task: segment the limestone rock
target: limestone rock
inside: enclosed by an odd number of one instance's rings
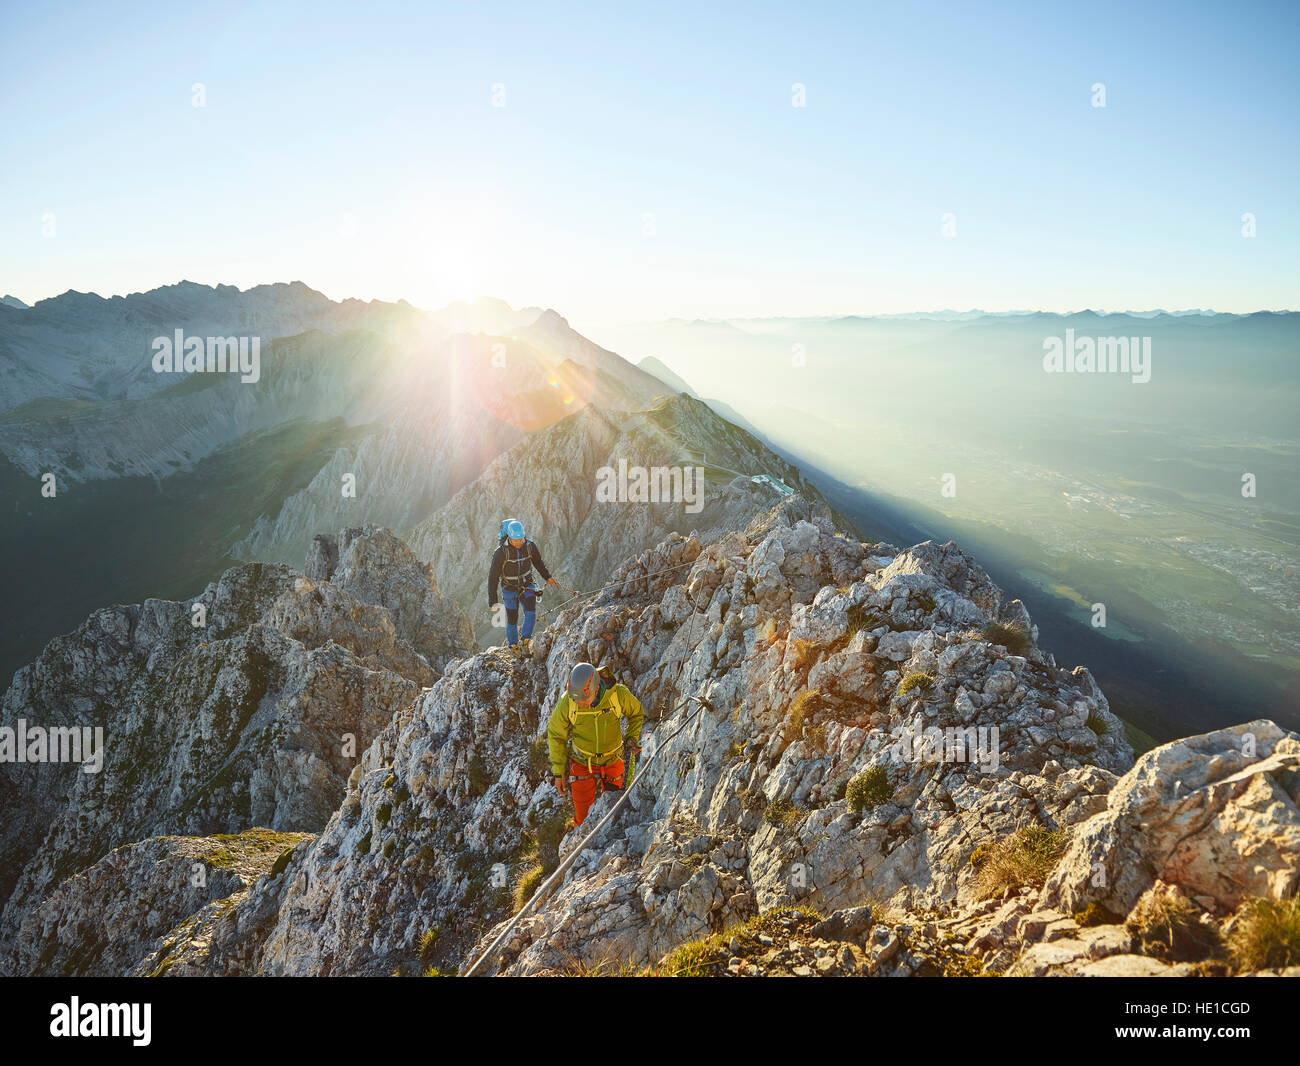
[[[1256,721],[1177,741],[1146,753],[1110,792],[1106,808],[1081,826],[1068,851],[1046,884],[1045,899],[1071,913],[1096,900],[1116,913],[1126,914],[1156,879],[1181,887],[1190,895],[1203,895],[1230,911],[1249,895],[1278,899],[1294,894],[1300,882],[1300,738],[1267,721]]]
[[[531,660],[492,650],[456,657],[465,626],[436,631],[428,612],[450,613],[424,567],[380,530],[352,530],[316,540],[306,574],[240,567],[204,594],[212,629],[197,648],[182,604],[106,611],[23,673],[5,703],[17,709],[54,690],[72,708],[120,701],[164,672],[178,691],[161,735],[133,726],[147,796],[178,796],[222,766],[238,767],[205,804],[180,804],[151,820],[117,798],[111,830],[86,818],[80,794],[31,793],[36,822],[9,830],[6,846],[18,855],[52,825],[53,855],[87,855],[82,834],[95,829],[110,847],[152,827],[211,833],[261,813],[271,828],[320,831],[291,851],[281,869],[156,908],[106,968],[171,974],[374,975],[466,966],[489,949],[484,971],[522,976],[668,967],[682,943],[715,937],[691,965],[716,976],[1169,973],[1190,971],[1133,955],[1136,942],[1119,917],[1161,870],[1224,917],[1246,893],[1283,894],[1293,885],[1296,740],[1267,722],[1224,733],[1242,742],[1241,758],[1222,735],[1186,739],[1133,760],[1122,730],[1087,671],[1062,669],[1036,647],[1026,616],[954,545],[870,546],[843,535],[826,509],[794,495],[721,536],[675,533],[613,568],[601,593],[567,607],[536,637]],[[577,830],[553,785],[540,737],[573,662],[607,664],[647,709],[637,784],[602,838],[574,853],[619,794],[606,793]],[[32,859],[4,913],[12,928],[33,930],[51,969],[68,964],[56,931],[85,916],[76,870]],[[1029,824],[1065,832],[1073,841],[1043,887],[1013,884],[1000,899],[983,899],[974,851]],[[563,854],[574,858],[564,877],[513,926],[506,923]],[[114,861],[86,881],[114,900],[139,880]],[[365,743],[354,760],[329,761],[330,742],[347,723]],[[1030,643],[1008,650],[993,622],[1024,626]],[[235,698],[215,707],[196,694],[214,677]],[[1106,891],[1092,891],[1095,856],[1108,849]],[[256,652],[266,687],[252,687],[241,664]],[[61,673],[75,681],[58,689],[40,683]]]
[[[443,604],[439,617],[417,622],[418,606],[439,603],[430,573],[390,533],[368,529],[345,531],[343,563],[321,582],[282,567],[257,564],[234,567],[188,603],[153,601],[98,611],[73,633],[52,641],[34,663],[20,670],[0,704],[0,725],[85,726],[103,729],[104,759],[98,774],[74,763],[0,763],[0,796],[7,810],[24,812],[0,824],[0,958],[18,966],[24,958],[20,940],[33,912],[67,878],[127,844],[163,835],[233,833],[258,825],[280,832],[320,830],[342,801],[356,758],[438,675],[412,638],[427,650],[457,648],[469,625],[455,606]],[[448,624],[451,634],[434,640],[429,634]],[[86,899],[77,887],[64,900]]]

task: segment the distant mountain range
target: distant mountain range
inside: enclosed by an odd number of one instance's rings
[[[408,535],[474,619],[482,641],[500,640],[485,611],[486,570],[502,517],[522,518],[565,583],[578,589],[598,580],[614,559],[654,543],[669,531],[724,529],[773,493],[727,472],[753,470],[802,486],[799,471],[696,399],[581,336],[557,312],[482,299],[424,313],[403,302],[332,301],[299,282],[248,289],[185,283],[113,299],[70,292],[25,310],[0,308],[0,484],[7,514],[0,550],[25,564],[6,569],[3,591],[28,607],[2,621],[5,677],[52,637],[104,602],[191,594],[236,560],[299,562],[319,532],[370,520]],[[603,508],[592,500],[595,472],[610,464],[681,466],[694,455],[708,458],[706,506],[692,514],[679,503]],[[228,372],[156,372],[153,345],[179,332],[183,338],[258,337],[261,367],[256,382]]]
[[[1156,448],[1194,385],[1211,415],[1245,397],[1247,422],[1261,422],[1265,392],[1286,412],[1295,378],[1292,316],[1156,316],[1164,363],[1149,393],[1121,382],[1099,396],[1045,389],[1028,356],[1063,323],[1143,323],[1137,316],[991,316],[935,322],[847,318],[747,334],[729,323],[670,325],[665,354],[687,333],[707,337],[685,380],[653,353],[636,365],[580,335],[556,312],[483,300],[425,313],[405,303],[331,301],[300,283],[240,289],[183,284],[110,300],[75,293],[0,313],[0,476],[4,675],[17,669],[0,700],[0,975],[368,975],[660,973],[690,975],[1201,975],[1300,971],[1253,941],[1256,900],[1288,907],[1300,870],[1300,736],[1268,720],[1249,678],[1233,677],[1230,726],[1157,747],[1087,667],[1061,663],[1040,641],[1065,602],[1078,613],[1103,583],[1141,585],[1171,540],[1178,574],[1170,615],[1221,610],[1220,645],[1260,616],[1281,633],[1296,571],[1275,545],[1294,535],[1286,498],[1292,444],[1172,433],[1182,452]],[[576,661],[609,667],[646,709],[634,794],[609,790],[575,828],[541,736]],[[1021,599],[959,547],[926,530],[910,548],[858,532],[885,517],[860,482],[901,466],[931,501],[898,517],[904,532],[945,524],[926,470],[959,469],[961,491],[1008,528],[966,525],[1017,584],[1054,595]],[[565,587],[546,589],[535,643],[526,655],[504,650],[488,612],[485,574],[503,517],[520,518]],[[1204,712],[1176,657],[1146,654],[1111,676],[1179,726]],[[611,469],[703,474],[699,498],[601,497],[595,490]],[[259,354],[255,376],[207,368],[209,336]],[[1139,590],[1106,595],[1118,646],[1142,626]],[[1235,479],[1244,454],[1271,494],[1266,510],[1242,509]],[[155,345],[201,338],[192,368],[157,370]],[[766,388],[771,447],[732,408]],[[622,794],[633,800],[596,847],[573,850]],[[1282,604],[1265,616],[1234,595],[1239,572]],[[1169,914],[1200,932],[1174,953]],[[545,900],[533,891],[572,858],[566,877]],[[796,459],[811,452],[848,486]]]
[[[849,320],[952,321],[966,321],[982,318],[1035,317],[1054,317],[1069,318],[1075,316],[1153,318],[1162,316],[1173,317],[1247,317],[1242,315],[1197,308],[1171,311],[1162,309],[1111,311],[1087,309],[1070,312],[1047,312],[1029,309],[1002,311],[987,311],[976,309],[961,311],[949,309],[931,311],[861,315],[807,316],[787,316],[752,318],[739,317],[722,319],[697,318],[692,320],[672,318],[663,321],[674,324],[708,326],[721,324],[743,329],[746,323],[794,322],[798,321],[824,323]],[[1253,312],[1248,314],[1290,314],[1296,312],[1281,310]]]
[[[1138,312],[1107,314],[1086,310],[1065,315],[1041,312],[999,314],[671,321],[603,330],[597,339],[670,381],[678,370],[699,396],[722,396],[748,429],[817,480],[824,492],[862,525],[907,527],[898,540],[950,537],[974,553],[997,579],[1026,600],[1053,643],[1094,668],[1115,707],[1156,736],[1169,736],[1190,723],[1222,725],[1244,699],[1292,722],[1300,689],[1300,435],[1300,313],[1263,311],[1246,314]],[[1142,356],[1144,365],[1054,373],[1045,355],[1070,343],[1101,350],[1107,338]],[[1088,610],[1101,601],[1111,610],[1109,628],[1095,627]]]
[[[523,518],[569,587],[598,582],[617,554],[638,550],[670,531],[719,531],[775,490],[748,478],[765,473],[816,498],[810,474],[865,534],[910,541],[945,529],[937,514],[908,520],[861,482],[949,469],[959,457],[985,492],[958,498],[1003,523],[1041,488],[1062,481],[1078,531],[1056,529],[1059,490],[1026,519],[1046,532],[1035,574],[1058,555],[1063,534],[1096,566],[1083,502],[1098,495],[1098,457],[1108,448],[1119,486],[1156,479],[1165,495],[1142,505],[1155,514],[1171,500],[1164,482],[1201,491],[1242,461],[1232,433],[1294,434],[1297,314],[1000,314],[949,320],[901,317],[673,323],[589,341],[555,311],[482,299],[424,312],[405,302],[331,300],[300,282],[240,289],[184,283],[113,299],[71,292],[26,309],[0,306],[0,551],[24,564],[7,569],[2,591],[28,608],[2,620],[4,677],[97,606],[158,595],[182,598],[240,561],[299,562],[317,533],[369,520],[406,537],[473,621],[480,642],[499,640],[486,615],[483,570],[501,517]],[[1246,583],[1248,620],[1230,623],[1238,646],[1286,639],[1290,624],[1260,597],[1285,600],[1290,564],[1264,541],[1239,546],[1183,541],[1165,553],[1196,551],[1197,578],[1148,612],[1183,627],[1220,609],[1225,558]],[[1079,334],[1151,335],[1155,344],[1153,381],[1066,381],[1041,372],[1043,339],[1072,328]],[[706,462],[710,504],[696,515],[670,504],[606,512],[591,502],[592,477],[619,459],[662,466]],[[258,337],[262,372],[255,383],[227,373],[156,372],[153,345],[179,332],[186,338]],[[1144,458],[1143,424],[1185,440],[1189,432],[1221,434],[1226,450]],[[1290,507],[1285,448],[1248,453],[1274,510]],[[1289,538],[1289,516],[1260,511],[1261,534]],[[1196,501],[1195,521],[1226,532],[1235,529]],[[1022,480],[993,496],[985,475]],[[1124,677],[1153,672],[1139,663],[1124,665]],[[1088,653],[1108,680],[1105,655]],[[1154,706],[1146,688],[1132,705]],[[1170,734],[1147,710],[1150,730]],[[1194,596],[1199,615],[1178,604]],[[977,541],[989,559],[998,545]],[[1216,638],[1213,654],[1234,645]]]

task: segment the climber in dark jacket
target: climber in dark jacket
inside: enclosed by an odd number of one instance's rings
[[[502,541],[492,559],[488,579],[489,608],[494,611],[500,601],[504,603],[507,621],[507,645],[513,647],[522,639],[523,651],[528,651],[536,617],[536,603],[538,592],[533,585],[532,574],[534,568],[549,585],[558,585],[547,568],[535,543],[527,539],[521,522],[511,519],[503,523]],[[518,628],[518,609],[522,604],[524,612],[522,635]],[[499,583],[502,599],[497,601]]]

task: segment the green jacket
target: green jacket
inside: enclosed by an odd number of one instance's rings
[[[603,765],[622,759],[624,740],[639,742],[643,721],[643,706],[625,685],[616,684],[604,688],[597,703],[590,708],[582,708],[566,694],[561,697],[550,716],[547,733],[550,762],[554,776],[563,777],[567,764],[566,741],[570,741],[573,761]],[[621,728],[620,717],[626,719],[626,728]]]

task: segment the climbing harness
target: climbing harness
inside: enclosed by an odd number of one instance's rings
[[[503,540],[502,545],[506,550],[503,558],[500,579],[502,589],[524,594],[530,592],[540,597],[541,592],[532,586],[532,554],[533,542],[526,540],[522,548],[516,548]]]
[[[624,787],[623,794],[596,826],[559,864],[556,869],[538,888],[529,900],[507,924],[503,930],[464,973],[465,977],[473,976],[488,958],[503,944],[516,925],[561,879],[576,859],[615,817],[631,794],[631,782]],[[691,701],[698,705],[662,743],[657,745],[644,765],[649,766],[678,734],[704,709],[715,709],[707,696],[686,696],[663,717],[670,717]]]

